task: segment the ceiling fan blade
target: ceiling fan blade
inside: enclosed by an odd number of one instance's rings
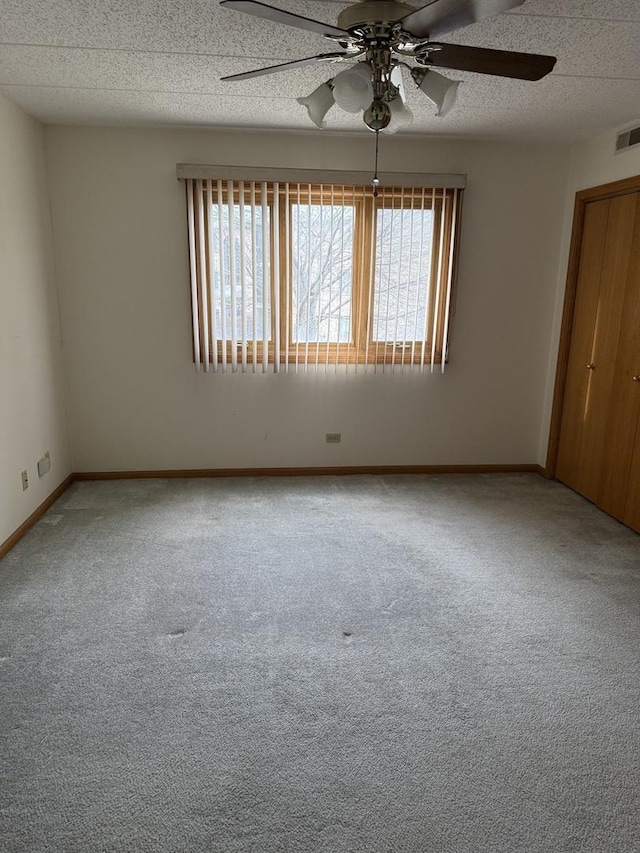
[[[523,4],[524,0],[433,0],[429,4],[411,13],[400,21],[403,29],[407,32],[420,38],[435,38],[447,33],[509,10]]]
[[[267,75],[273,73],[283,71],[292,68],[299,68],[317,63],[318,62],[335,60],[345,58],[352,58],[354,54],[345,52],[334,52],[283,63],[251,71],[241,73],[222,77],[220,81],[234,81]]]
[[[221,0],[220,5],[279,23],[315,32],[325,36],[340,37],[347,39],[352,38],[348,32],[332,25],[294,14],[254,0]]]
[[[534,81],[539,80],[551,72],[556,62],[556,58],[551,56],[489,49],[458,45],[438,44],[441,49],[428,51],[428,64],[439,67]]]

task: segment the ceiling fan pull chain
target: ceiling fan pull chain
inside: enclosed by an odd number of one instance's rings
[[[374,198],[378,196],[378,187],[380,183],[380,180],[378,176],[378,165],[379,143],[379,137],[380,131],[376,129],[375,134],[376,139],[375,148],[375,161],[374,176],[372,182],[374,188],[373,193]]]

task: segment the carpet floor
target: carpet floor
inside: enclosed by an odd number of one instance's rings
[[[531,474],[122,481],[74,484],[0,564],[0,849],[6,853],[568,853],[575,851],[629,853],[640,850],[640,537],[561,485]]]

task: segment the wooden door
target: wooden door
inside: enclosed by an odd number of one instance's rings
[[[617,271],[624,286],[624,297],[607,419],[605,449],[602,461],[603,469],[597,500],[598,505],[607,512],[624,521],[633,516],[632,507],[627,507],[631,478],[632,464],[634,460],[638,418],[640,414],[640,379],[633,379],[640,375],[640,194],[637,193],[626,197],[630,223],[624,224],[624,238],[625,244],[631,224],[630,244],[625,259]]]
[[[638,203],[638,192],[586,203],[570,348],[569,352],[556,475],[559,479],[592,501],[598,502],[602,495],[602,479],[606,455],[609,449],[607,434],[617,355]]]
[[[636,429],[634,445],[634,450],[629,471],[629,478],[624,513],[621,520],[640,533],[640,417],[636,424]],[[640,381],[638,384],[638,395],[640,395]]]
[[[616,405],[614,411],[617,416],[615,424],[617,438],[622,442],[626,452],[619,463],[627,475],[627,486],[622,504],[622,499],[611,505],[616,516],[640,532],[640,196],[636,216],[636,223],[624,310],[624,316],[619,349],[617,370]],[[607,508],[603,501],[603,509]]]

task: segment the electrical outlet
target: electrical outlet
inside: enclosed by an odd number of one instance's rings
[[[41,477],[48,473],[51,466],[50,455],[48,450],[41,459],[37,463],[38,476]]]
[[[341,433],[325,433],[325,439],[326,443],[341,443]]]
[[[26,469],[21,472],[22,486],[23,491],[25,491],[28,487],[29,483],[28,478],[28,473]]]

